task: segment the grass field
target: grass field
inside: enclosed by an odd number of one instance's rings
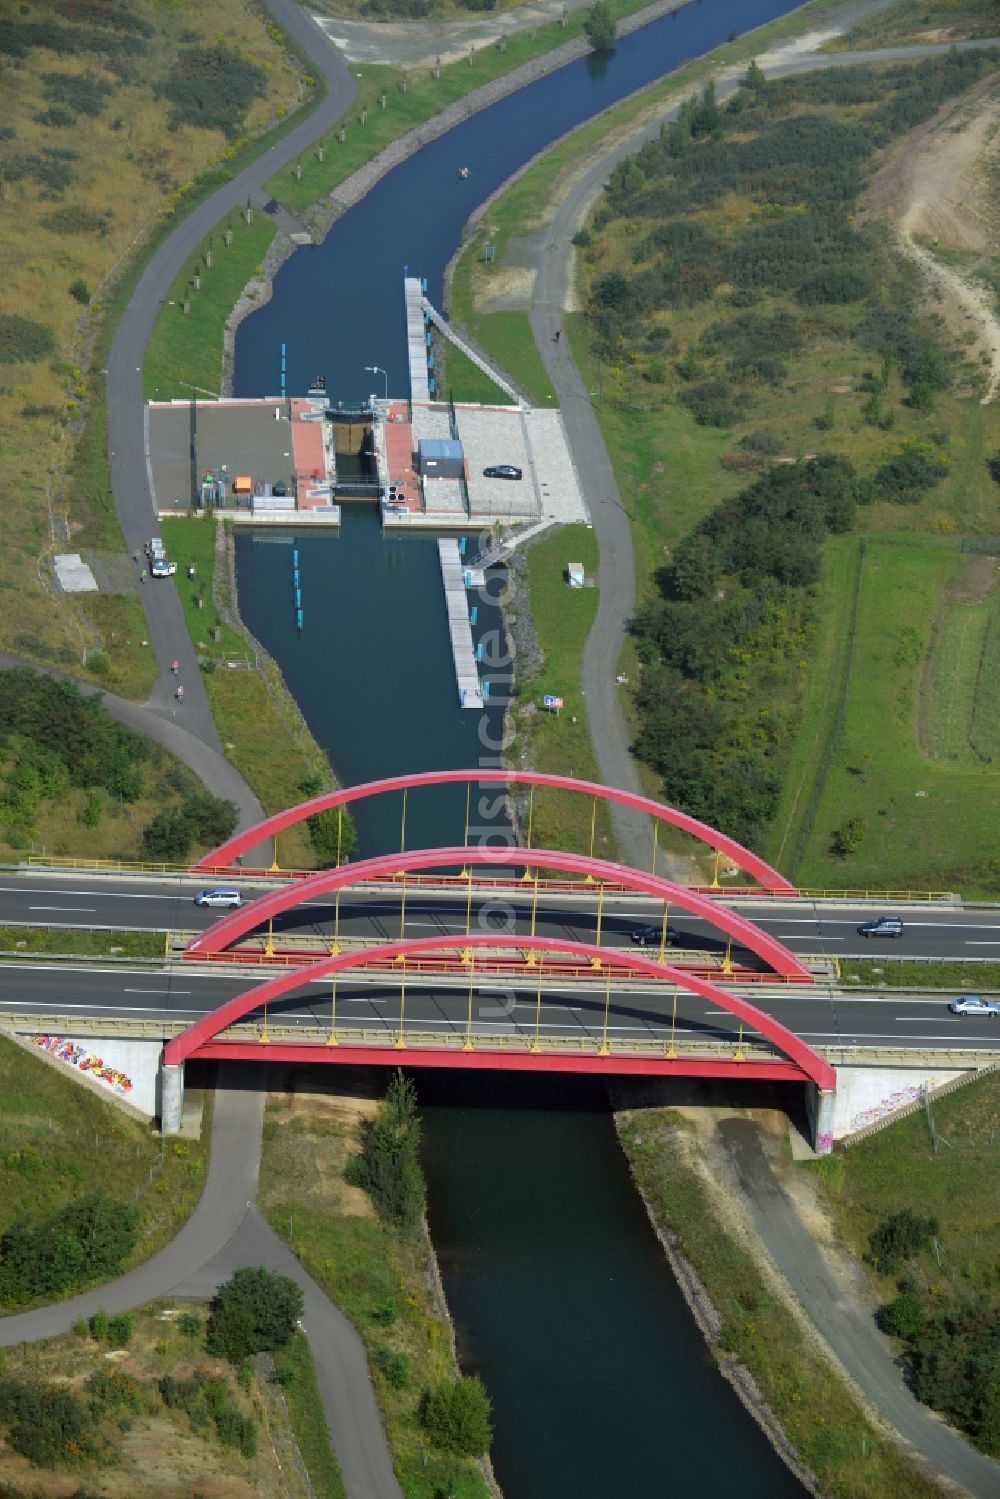
[[[203,242],[178,274],[151,335],[143,367],[143,388],[146,399],[188,398],[193,387],[214,395],[221,394],[223,342],[226,324],[247,282],[258,272],[277,231],[272,220],[257,212],[249,224],[236,212]],[[193,287],[197,277],[201,289]],[[227,247],[226,235],[232,236]]]
[[[343,1182],[343,1166],[354,1147],[358,1120],[373,1113],[369,1076],[360,1071],[336,1069],[345,1092],[341,1098],[324,1077],[296,1074],[295,1093],[271,1095],[266,1110],[259,1204],[274,1228],[292,1244],[301,1262],[358,1328],[365,1343],[397,1473],[406,1499],[434,1499],[443,1492],[455,1499],[487,1499],[487,1489],[477,1466],[469,1461],[445,1457],[427,1445],[416,1412],[422,1391],[455,1373],[448,1327],[436,1308],[429,1277],[429,1243],[422,1237],[406,1241],[375,1218],[365,1194]],[[384,1374],[382,1360],[393,1353],[408,1356],[406,1382],[397,1386]]]
[[[96,1192],[134,1203],[141,1216],[140,1232],[131,1263],[139,1263],[171,1239],[196,1205],[203,1186],[207,1148],[206,1141],[178,1140],[163,1143],[161,1170],[161,1142],[142,1124],[134,1122],[73,1080],[0,1036],[0,1231],[22,1214],[45,1216],[77,1197]]]
[[[841,1236],[859,1258],[867,1251],[869,1235],[881,1220],[907,1206],[919,1214],[940,1219],[941,1265],[928,1249],[921,1257],[923,1269],[938,1288],[996,1296],[996,1206],[1000,1192],[1000,1076],[992,1075],[973,1081],[932,1104],[934,1127],[948,1143],[935,1152],[925,1115],[922,1110],[826,1159],[814,1166]]]
[[[446,397],[457,402],[509,405],[511,397],[498,386],[458,348],[442,338],[437,338],[436,343],[440,356],[439,386]]]
[[[818,1476],[822,1493],[842,1499],[882,1499],[898,1495],[926,1499],[940,1492],[911,1467],[896,1446],[868,1421],[857,1399],[762,1276],[748,1248],[733,1238],[692,1160],[693,1145],[686,1137],[690,1126],[672,1110],[644,1109],[638,1114],[616,1116],[618,1129],[632,1172],[646,1196],[655,1223],[673,1234],[678,1249],[697,1271],[723,1321],[715,1353],[732,1355],[750,1370],[767,1403],[805,1464]]]
[[[824,887],[951,888],[957,865],[981,865],[995,855],[995,837],[983,806],[1000,792],[1000,772],[984,766],[944,765],[927,758],[917,743],[921,667],[930,643],[933,602],[953,583],[965,560],[958,550],[925,537],[882,535],[870,537],[859,599],[854,661],[847,693],[845,726],[818,802],[814,826],[795,876],[804,886]],[[803,719],[817,744],[840,705],[822,671],[815,672]],[[845,859],[829,851],[834,830],[851,818],[863,818],[867,830],[859,851]],[[846,615],[831,606],[820,628],[819,661],[836,649],[835,636],[845,628]],[[807,785],[812,754],[804,754]]]
[[[584,645],[595,618],[599,601],[598,548],[592,528],[582,524],[561,527],[531,546],[526,553],[526,579],[533,623],[545,661],[535,678],[517,680],[518,729],[528,743],[531,768],[599,781],[580,685]],[[606,805],[599,803],[595,822],[591,801],[572,793],[547,790],[535,792],[532,809],[532,844],[590,853],[592,830],[595,855],[608,857],[613,854],[611,827]],[[583,562],[587,579],[596,579],[596,587],[569,588],[565,572],[568,561]],[[565,705],[557,715],[541,706],[544,693],[562,697]]]
[[[136,931],[97,930],[36,927],[23,927],[4,925],[0,933],[0,952],[53,953],[68,955],[163,959],[166,940],[164,933]]]
[[[881,957],[876,960],[842,960],[838,962],[838,975],[843,982],[902,989],[940,989],[951,996],[958,992],[1000,991],[1000,964],[984,963],[932,963],[915,960]]]
[[[979,600],[947,601],[925,667],[926,707],[921,724],[922,745],[930,757],[947,763],[979,767],[1000,762],[1000,592]],[[1000,578],[992,559],[980,559],[992,575],[990,582]]]

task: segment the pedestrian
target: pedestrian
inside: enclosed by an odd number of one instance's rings
[[[144,567],[140,572],[140,583],[144,584],[146,580],[147,573]]]
[[[138,549],[133,553],[133,562],[138,566],[140,558],[140,553]]]
[[[554,341],[558,344],[561,338],[561,328],[556,330],[554,337]]]

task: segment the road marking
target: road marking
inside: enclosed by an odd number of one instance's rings
[[[85,912],[89,914],[96,914],[96,908],[87,908],[56,906],[29,906],[29,911],[76,912]]]
[[[122,992],[128,994],[157,994],[166,997],[183,994],[190,994],[194,991],[186,991],[170,989],[165,990],[124,988]]]
[[[996,940],[984,940],[968,939],[964,945],[995,945],[1000,946],[1000,941]]]

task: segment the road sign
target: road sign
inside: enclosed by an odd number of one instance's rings
[[[564,707],[564,702],[562,698],[557,696],[546,694],[543,697],[543,706],[549,709],[559,710]]]

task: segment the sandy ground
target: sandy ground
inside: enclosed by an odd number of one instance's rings
[[[1000,322],[991,292],[933,253],[937,245],[986,256],[996,251],[999,217],[989,180],[1000,159],[1000,88],[989,78],[962,100],[948,105],[891,150],[863,198],[861,217],[876,216],[895,226],[903,252],[922,270],[939,297],[938,307],[952,332],[959,337],[975,334],[975,350],[989,356],[989,377],[982,404],[992,401],[1000,387]]]

